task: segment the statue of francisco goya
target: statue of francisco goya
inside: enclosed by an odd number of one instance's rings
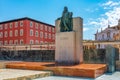
[[[62,14],[62,17],[58,19],[60,19],[60,26],[59,24],[60,28],[60,32],[66,32],[73,31],[73,18],[72,17],[73,13],[72,12],[68,12],[68,8],[66,7],[65,6]]]

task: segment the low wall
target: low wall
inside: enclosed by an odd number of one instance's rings
[[[54,61],[55,54],[55,50],[22,50],[18,51],[0,51],[0,60],[6,60],[19,61]]]
[[[105,63],[105,49],[87,49],[89,50],[84,50],[84,63]]]
[[[88,50],[84,50],[83,54],[84,52],[84,63],[106,63],[106,56],[107,58],[106,53],[106,49],[86,49]],[[118,60],[119,60],[119,54],[118,49],[115,48],[115,59]]]

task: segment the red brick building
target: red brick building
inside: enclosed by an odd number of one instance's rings
[[[37,44],[44,43],[55,42],[55,27],[52,25],[42,22],[26,17],[24,18],[17,19],[1,22],[0,23],[0,45],[8,45],[19,44],[17,45],[26,44]]]

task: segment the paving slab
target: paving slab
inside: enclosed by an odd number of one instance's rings
[[[46,77],[52,75],[52,72],[46,71],[37,71],[29,70],[25,70],[11,69],[0,69],[0,80],[32,80],[36,78]]]
[[[72,77],[58,76],[51,76],[43,78],[33,79],[34,80],[120,80],[120,72],[118,71],[116,72],[112,73],[114,74],[106,73],[101,76],[94,79],[92,78],[88,78],[76,77]]]

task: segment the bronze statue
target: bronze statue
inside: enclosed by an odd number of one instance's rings
[[[66,7],[64,7],[64,12],[63,10],[62,17],[58,19],[60,19],[60,32],[62,32],[73,31],[73,21],[72,17],[73,13],[72,12],[68,12],[68,8]]]

